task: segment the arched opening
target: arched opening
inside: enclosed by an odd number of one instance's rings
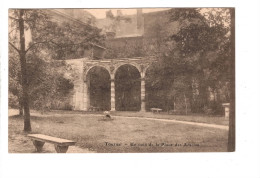
[[[115,76],[115,101],[116,110],[119,111],[139,111],[141,108],[141,77],[139,72],[137,68],[131,65],[126,64],[121,66],[117,69]]]
[[[166,79],[163,79],[161,73],[162,72],[160,67],[159,67],[155,64],[153,64],[147,68],[145,76],[145,88],[146,94],[145,98],[146,104],[146,110],[149,111],[150,111],[151,108],[160,108],[164,110],[164,111],[173,110],[174,106],[174,100],[170,98],[169,91],[168,93],[169,86],[166,81]]]
[[[111,106],[110,102],[111,100],[111,94],[110,75],[108,71],[104,68],[102,67],[96,66],[92,68],[88,71],[87,77],[89,92],[89,97],[88,97],[90,101],[89,104],[90,105],[89,108],[91,107],[95,107],[100,109],[101,110],[110,110]]]

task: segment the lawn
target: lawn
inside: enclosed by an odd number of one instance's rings
[[[147,112],[117,112],[119,111],[115,112],[115,115],[121,116],[125,116],[125,115],[129,116],[138,117],[147,117],[161,119],[166,119],[184,121],[195,122],[212,124],[225,125],[227,126],[229,123],[228,119],[225,118],[221,116],[212,116],[199,114],[183,115],[178,115],[168,114],[167,112],[163,112],[158,115],[157,113]]]
[[[121,111],[117,111],[112,113],[114,115],[119,116],[138,117],[145,117],[161,119],[177,120],[182,121],[196,122],[203,123],[213,124],[222,125],[226,125],[226,127],[229,123],[229,120],[225,118],[223,117],[225,116],[213,116],[209,115],[197,114],[181,115],[169,114],[166,112],[161,112],[160,114],[149,112],[141,112]],[[69,113],[74,114],[78,113],[79,114],[103,114],[103,112],[96,112],[76,111],[67,111],[64,113]],[[60,113],[61,114],[65,112],[63,111],[55,110],[57,111],[51,111],[57,114],[58,113]]]
[[[60,112],[50,112],[42,115],[40,114],[32,114],[31,120],[33,132],[31,133],[39,133],[62,138],[73,140],[77,142],[76,146],[96,152],[105,153],[119,153],[158,152],[219,152],[227,151],[227,138],[228,132],[224,130],[176,123],[162,122],[151,120],[144,120],[142,119],[118,117],[111,121],[104,121],[101,116],[90,115],[85,113],[73,112]],[[33,146],[22,130],[23,128],[23,118],[16,116],[11,116],[9,119],[9,152],[21,152],[23,146],[30,147],[30,151],[33,147]],[[23,140],[20,144],[15,144],[18,140],[14,138],[20,138]]]

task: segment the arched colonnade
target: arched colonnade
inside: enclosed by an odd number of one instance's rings
[[[89,88],[90,84],[89,85],[89,80],[87,80],[87,76],[91,69],[95,67],[100,67],[104,69],[108,72],[110,76],[111,94],[111,101],[110,99],[111,105],[111,111],[115,111],[116,110],[115,103],[116,105],[115,94],[115,75],[118,69],[122,66],[126,65],[130,65],[136,68],[140,74],[141,80],[141,111],[145,111],[145,78],[146,72],[149,66],[155,61],[154,58],[136,58],[134,59],[130,59],[110,60],[97,60],[85,61],[83,65],[83,95],[83,110],[88,110],[90,106]]]

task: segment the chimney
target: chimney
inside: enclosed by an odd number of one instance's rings
[[[137,29],[139,29],[143,28],[143,19],[142,8],[138,8],[140,9],[137,9]]]

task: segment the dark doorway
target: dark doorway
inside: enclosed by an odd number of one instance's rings
[[[139,111],[141,108],[141,85],[140,74],[137,68],[133,66],[129,65],[126,64],[118,68],[115,75],[115,100],[116,110],[119,111]]]
[[[151,65],[151,67],[150,65],[146,71],[145,78],[145,90],[146,94],[145,98],[146,104],[146,110],[149,111],[150,111],[151,108],[160,108],[164,110],[164,111],[171,110],[174,108],[174,101],[173,99],[169,99],[168,93],[167,91],[169,86],[168,85],[166,82],[167,79],[162,80],[161,74],[162,70],[155,64]]]
[[[89,85],[90,91],[90,97],[89,95],[90,101],[90,106],[100,108],[100,110],[110,110],[111,106],[111,102],[110,104],[111,98],[111,92],[110,75],[108,71],[105,68],[101,67],[93,67],[88,73],[87,79],[90,80],[90,87]]]

